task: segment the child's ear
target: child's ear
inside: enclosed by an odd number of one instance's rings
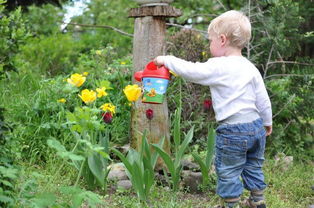
[[[221,33],[220,38],[221,46],[225,46],[227,42],[227,38],[226,35],[222,34]]]

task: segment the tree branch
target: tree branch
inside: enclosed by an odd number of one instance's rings
[[[93,25],[85,24],[73,23],[69,23],[61,22],[64,24],[78,26],[85,27],[100,28],[104,28],[114,30],[114,31],[127,36],[132,37],[133,37],[133,34],[130,34],[119,29],[111,26],[105,25]]]
[[[266,76],[269,66],[268,68],[269,64],[272,54],[274,46],[272,43],[271,49],[269,53],[268,59],[266,65],[264,73],[264,78],[265,80]]]
[[[130,33],[125,32],[120,29],[111,26],[105,25],[92,25],[86,24],[72,23],[68,23],[62,22],[60,23],[71,25],[84,27],[97,28],[103,28],[110,29],[127,36],[132,37],[133,37],[133,34],[128,34]],[[199,32],[203,34],[205,38],[209,38],[207,36],[207,31],[200,30],[192,28],[188,28],[182,25],[170,23],[166,23],[166,25],[171,26],[182,28]]]
[[[270,77],[284,76],[294,76],[299,77],[310,76],[314,76],[313,74],[306,74],[302,75],[296,74],[273,74],[275,75],[271,75],[264,78],[265,79],[272,78]]]
[[[280,114],[287,106],[287,105],[291,103],[295,97],[295,93],[294,95],[292,95],[288,101],[289,102],[286,102],[284,106],[271,118],[274,118]]]
[[[220,5],[221,7],[222,5],[223,9],[227,11],[228,10],[220,0],[216,0]]]
[[[314,66],[314,64],[306,63],[299,62],[293,61],[274,61],[266,63],[269,65],[276,64],[296,64],[301,65]]]
[[[197,29],[192,28],[188,28],[182,25],[170,23],[166,23],[166,25],[171,26],[182,28],[195,31],[202,33],[207,35],[207,31],[205,31]]]

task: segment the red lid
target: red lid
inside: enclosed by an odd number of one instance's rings
[[[134,76],[137,81],[141,81],[142,78],[146,77],[161,78],[170,80],[170,74],[168,69],[164,66],[158,67],[158,66],[153,63],[155,62],[149,62],[146,66],[144,70],[143,71],[139,71],[134,74]]]

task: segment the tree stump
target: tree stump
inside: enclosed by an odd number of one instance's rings
[[[171,6],[145,6],[147,7],[132,8],[129,13],[129,17],[135,18],[133,48],[133,66],[134,72],[143,70],[145,68],[146,64],[153,60],[156,56],[165,54],[166,44],[165,40],[166,30],[166,17],[176,17],[181,15],[180,11]],[[169,125],[167,99],[166,98],[162,104],[150,104],[142,103],[140,99],[133,105],[131,119],[131,147],[139,150],[141,146],[142,138],[145,131],[149,143],[158,143],[163,137],[165,138],[164,149],[166,152],[170,153],[170,140]],[[146,110],[151,109],[153,110],[153,118],[150,120],[146,118]],[[161,169],[163,162],[159,159],[156,166],[156,169]],[[141,84],[133,79],[133,83]]]

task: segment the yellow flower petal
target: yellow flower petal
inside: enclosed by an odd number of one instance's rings
[[[87,75],[88,77],[89,72],[83,72],[83,74],[82,75],[86,77]]]
[[[81,95],[78,96],[82,99],[82,100],[84,103],[89,104],[95,101],[96,99],[96,92],[95,92],[92,90],[85,89],[83,91],[82,89]]]
[[[56,101],[60,103],[65,103],[66,101],[66,99],[62,98]]]
[[[134,101],[138,100],[138,99],[141,95],[141,88],[136,84],[132,85],[128,85],[123,89],[125,90],[123,90],[127,98],[130,102],[134,102]]]
[[[115,106],[113,104],[109,103],[107,103],[103,104],[100,108],[104,111],[108,111],[114,114],[115,112]]]
[[[97,88],[96,90],[98,99],[99,98],[105,96],[109,95],[108,94],[105,90],[107,89],[104,87],[100,88]]]
[[[72,74],[70,78],[67,79],[67,82],[71,84],[77,86],[75,87],[80,87],[85,81],[86,79],[87,78],[81,75],[82,74],[74,73],[76,74]]]

